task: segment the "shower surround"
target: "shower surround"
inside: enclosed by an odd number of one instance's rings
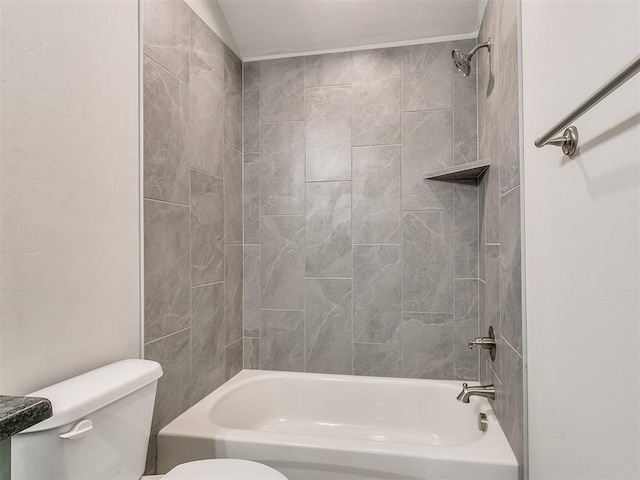
[[[482,49],[473,59],[470,78],[461,76],[450,61],[452,48],[468,51],[476,44],[471,40],[242,63],[183,1],[145,2],[144,88],[145,357],[161,362],[165,373],[159,384],[147,473],[155,464],[155,432],[243,368],[452,380],[479,380],[496,384],[497,398],[492,404],[521,466],[523,462],[523,370],[521,330],[519,168],[518,134],[517,1],[489,1],[479,38],[493,37],[491,54]],[[481,181],[423,181],[422,174],[479,160],[492,163]],[[498,333],[498,359],[490,363],[487,353],[467,349],[467,341],[485,332],[491,324]]]
[[[450,61],[452,48],[471,49],[476,40],[469,40],[244,63],[243,81],[244,221],[244,368],[436,379],[478,380],[478,352],[467,349],[467,341],[479,334],[479,190],[475,181],[454,183],[422,180],[422,174],[477,160],[477,93],[475,72],[468,79],[457,72]]]

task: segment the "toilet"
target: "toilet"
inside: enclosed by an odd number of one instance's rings
[[[158,378],[162,377],[162,367],[157,363],[149,360],[131,359],[113,363],[35,392],[30,395],[48,398],[53,405],[53,416],[13,437],[11,445],[11,479],[19,480],[140,480],[144,472]],[[212,459],[189,462],[177,466],[163,476],[143,477],[166,480],[286,480],[285,476],[270,467],[253,461],[230,459]]]

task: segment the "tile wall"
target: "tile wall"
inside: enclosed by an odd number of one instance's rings
[[[478,39],[483,42],[491,36],[492,46],[491,54],[482,49],[478,55],[478,112],[480,137],[479,159],[491,161],[490,171],[483,178],[480,185],[481,211],[480,295],[481,302],[480,329],[485,333],[491,324],[498,334],[498,358],[493,363],[484,352],[481,357],[480,378],[483,383],[495,383],[498,396],[493,403],[495,411],[521,466],[520,477],[524,476],[523,389],[523,370],[521,256],[520,162],[519,141],[518,19],[517,0],[489,0]]]
[[[144,97],[144,204],[145,358],[158,361],[162,366],[165,375],[159,380],[146,473],[155,471],[156,433],[175,417],[216,388],[242,368],[243,357],[242,302],[243,237],[242,198],[242,64],[235,55],[183,1],[144,1],[144,55],[143,59]]]
[[[477,160],[477,105],[476,74],[466,79],[456,72],[451,61],[451,48],[471,49],[472,40],[244,63],[243,81],[244,209],[244,368],[420,378],[478,380],[478,352],[468,350],[466,342],[478,335],[479,295],[479,190],[476,183],[423,181],[422,174]]]
[[[243,64],[182,1],[145,3],[144,87],[145,357],[159,361],[166,373],[160,382],[147,471],[154,471],[156,431],[243,368],[495,382],[499,394],[493,406],[522,466],[523,462],[523,406],[520,262],[520,181],[518,141],[517,1],[490,0],[479,38],[493,37],[490,56],[482,49],[474,59],[471,77],[461,77],[450,62],[451,48],[471,49],[473,40],[253,62]],[[423,181],[422,174],[481,159],[493,165],[479,183]],[[500,345],[497,362],[466,347],[467,340],[485,332],[490,324],[497,330]]]

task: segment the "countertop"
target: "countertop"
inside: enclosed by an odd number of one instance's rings
[[[4,396],[0,396],[0,441],[12,436],[52,416],[52,405],[48,399],[36,397],[26,397]]]

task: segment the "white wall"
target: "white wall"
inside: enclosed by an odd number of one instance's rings
[[[640,74],[575,123],[581,136],[581,152],[571,159],[563,157],[558,147],[534,148],[533,141],[640,53],[640,1],[616,1],[523,0],[523,31],[524,192],[529,409],[530,479],[640,479],[640,361],[639,255],[640,251],[639,213],[640,167]]]
[[[138,141],[138,6],[136,0],[49,1],[1,1],[1,60],[0,254],[0,393],[23,394],[114,360],[139,356],[140,334],[139,168]]]

